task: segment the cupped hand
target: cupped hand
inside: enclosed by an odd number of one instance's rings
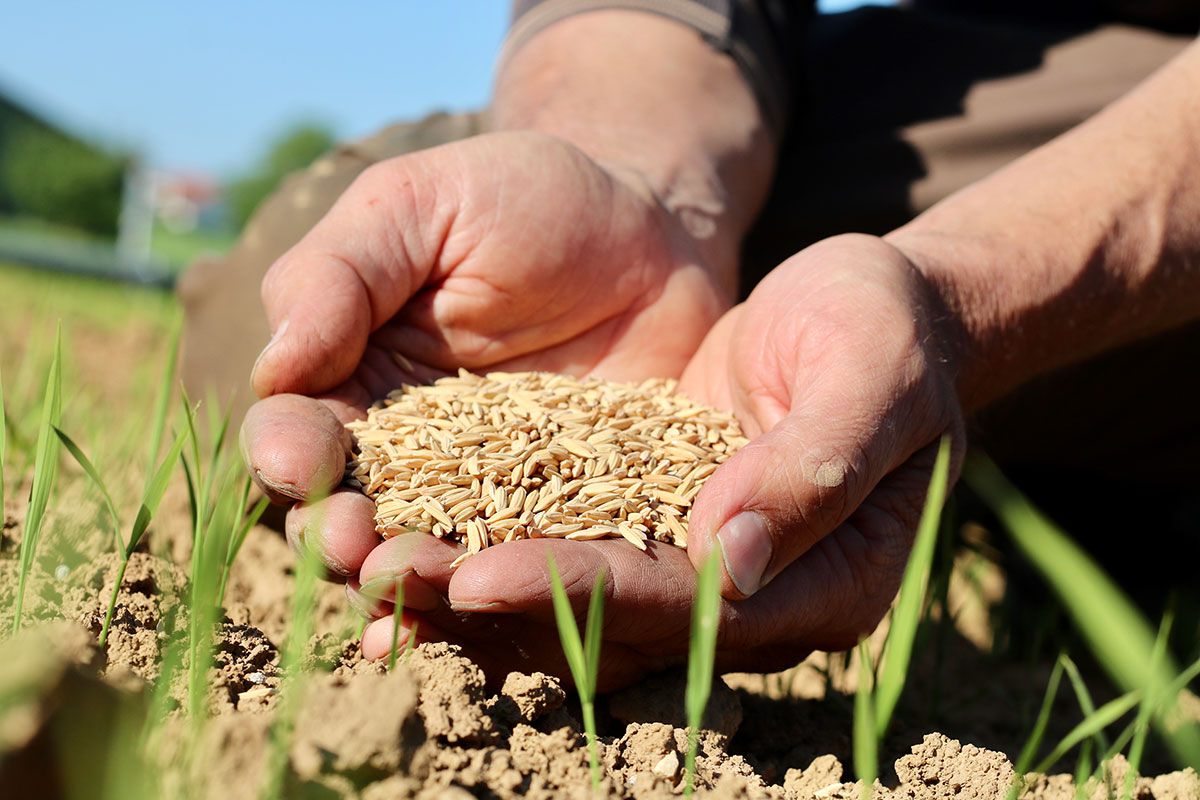
[[[900,582],[941,435],[952,436],[955,475],[964,442],[962,415],[954,386],[955,325],[923,277],[905,255],[880,239],[849,235],[822,242],[789,259],[713,329],[683,375],[683,391],[737,414],[753,441],[711,476],[692,510],[688,552],[658,544],[646,555],[618,541],[580,542],[529,540],[488,549],[450,570],[459,548],[417,533],[389,541],[371,553],[349,595],[362,612],[379,618],[364,633],[364,653],[381,657],[392,645],[391,584],[401,578],[408,607],[401,622],[401,644],[416,626],[419,637],[454,641],[500,677],[509,669],[566,672],[553,620],[545,555],[553,552],[575,607],[582,613],[596,572],[604,570],[607,601],[600,683],[609,689],[686,657],[695,569],[715,547],[725,568],[718,668],[768,670],[789,666],[814,649],[843,649],[871,630],[886,611]]]
[[[320,522],[310,534],[334,576],[350,577],[377,542],[369,500],[337,489],[351,444],[342,424],[363,414],[370,403],[405,383],[425,381],[463,366],[477,371],[538,369],[628,379],[679,374],[711,325],[731,303],[730,265],[711,264],[709,244],[689,235],[634,172],[599,164],[565,141],[534,133],[495,133],[385,161],[367,170],[304,238],[269,269],[261,295],[274,336],[254,367],[252,383],[262,399],[247,415],[240,434],[244,456],[259,484],[277,501],[293,503],[334,493],[315,509]],[[315,512],[311,508],[288,519],[289,538],[298,539]]]

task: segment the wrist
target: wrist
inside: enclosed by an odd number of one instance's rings
[[[1021,381],[1014,376],[1015,355],[1003,342],[1002,332],[990,321],[995,318],[986,306],[994,306],[996,297],[972,289],[963,278],[964,271],[955,267],[977,259],[975,243],[952,237],[905,227],[883,237],[904,256],[923,278],[931,296],[933,323],[952,371],[955,387],[961,405],[966,412],[976,411],[1002,396]]]
[[[570,143],[623,182],[644,192],[664,214],[664,223],[684,239],[721,278],[721,284],[735,287],[739,245],[764,201],[773,169],[775,148],[756,98],[733,60],[698,38],[693,29],[674,21],[637,11],[609,10],[575,15],[543,29],[507,57],[496,80],[491,123],[498,130],[534,130]]]

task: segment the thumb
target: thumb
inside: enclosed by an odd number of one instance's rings
[[[312,395],[339,385],[353,374],[365,351],[369,335],[400,310],[427,279],[436,261],[453,217],[445,190],[436,195],[430,190],[429,165],[421,164],[423,153],[379,163],[363,172],[312,230],[269,269],[262,283],[262,303],[274,335],[255,363],[250,381],[259,397],[288,392]]]
[[[831,431],[814,416],[792,413],[741,449],[709,478],[697,498],[689,520],[689,555],[698,569],[714,547],[721,555],[725,573],[721,594],[730,599],[750,597],[842,522],[861,504],[876,482],[868,457],[868,451],[848,433]]]

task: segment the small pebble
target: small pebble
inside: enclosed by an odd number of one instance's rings
[[[252,683],[257,684],[261,684],[265,682],[266,678],[262,672],[253,672],[246,675],[246,679]]]
[[[671,751],[656,763],[651,771],[656,774],[673,780],[677,776],[680,767],[680,763],[678,755],[675,751]]]

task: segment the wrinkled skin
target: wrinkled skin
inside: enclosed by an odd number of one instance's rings
[[[682,377],[683,392],[736,413],[754,441],[713,475],[695,503],[689,551],[658,544],[645,555],[622,541],[579,542],[528,540],[486,550],[449,570],[461,547],[418,533],[377,543],[368,498],[345,490],[289,512],[289,540],[319,549],[332,575],[345,578],[351,604],[374,620],[363,633],[364,653],[381,658],[392,645],[392,588],[398,579],[405,587],[400,646],[412,635],[458,643],[493,676],[534,668],[566,676],[550,599],[545,553],[553,552],[574,606],[582,612],[596,572],[604,570],[607,600],[600,687],[612,688],[685,658],[695,573],[723,525],[742,511],[758,514],[773,543],[762,586],[745,592],[724,575],[719,668],[768,670],[791,665],[810,650],[847,648],[881,619],[899,583],[940,435],[950,431],[960,449],[963,422],[952,382],[952,333],[937,323],[944,315],[918,272],[901,252],[872,237],[843,237],[814,246],[784,263],[744,302],[712,325],[725,297],[689,240],[647,197],[567,148],[547,158],[546,141],[501,134],[472,141],[477,151],[446,154],[453,146],[388,162],[354,186],[314,231],[270,271],[263,295],[273,326],[289,323],[255,368],[255,386],[267,397],[249,413],[241,434],[246,456],[262,485],[279,499],[300,500],[323,496],[339,478],[348,443],[341,423],[401,382],[432,377],[459,364],[476,369],[548,369],[626,379],[678,373],[699,344]],[[415,367],[411,373],[385,352],[399,349]],[[429,169],[444,177],[429,191]]]

